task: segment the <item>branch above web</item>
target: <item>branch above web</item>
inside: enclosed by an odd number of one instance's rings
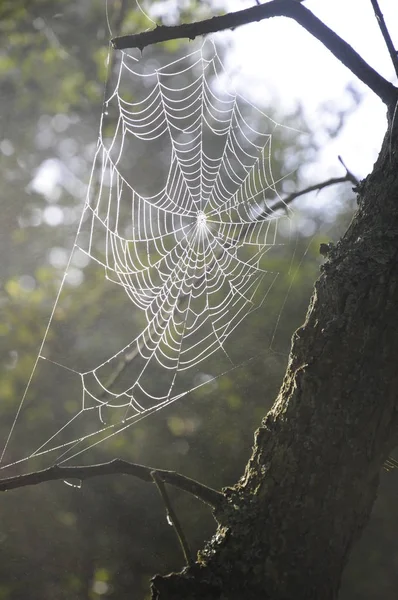
[[[63,466],[55,465],[46,469],[2,479],[0,479],[0,492],[38,484],[45,482],[57,480],[76,479],[82,481],[94,477],[107,475],[122,474],[130,475],[146,482],[154,483],[153,472],[162,482],[173,486],[192,495],[213,508],[217,508],[221,503],[224,497],[222,493],[183,475],[172,471],[157,469],[133,463],[119,459],[115,459],[109,462],[85,466]]]
[[[378,2],[378,0],[371,0],[372,5],[375,13],[376,18],[378,23],[386,45],[397,76],[398,76],[398,55],[385,22],[383,14],[380,9]]]
[[[239,11],[197,22],[172,26],[158,26],[153,30],[114,38],[111,42],[115,49],[126,49],[137,48],[141,50],[148,45],[178,39],[187,39],[192,40],[196,37],[231,29],[247,24],[278,16],[283,16],[293,19],[324,45],[339,60],[355,75],[373,91],[387,106],[394,106],[398,97],[398,91],[396,87],[384,78],[376,71],[347,43],[309,10],[296,0],[272,0],[269,2]]]

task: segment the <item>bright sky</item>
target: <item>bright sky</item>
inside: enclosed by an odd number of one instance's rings
[[[251,81],[257,81],[256,90],[259,97],[269,97],[270,91],[275,93],[282,107],[293,109],[299,101],[303,104],[311,126],[315,129],[323,126],[326,117],[322,107],[327,102],[335,111],[353,104],[345,89],[351,82],[363,97],[360,107],[348,118],[346,127],[336,140],[326,142],[321,163],[329,173],[343,174],[337,159],[338,153],[342,156],[348,167],[360,178],[365,176],[371,169],[377,155],[386,126],[385,107],[378,97],[353,75],[319,42],[292,20],[281,17],[267,20],[240,28],[232,32],[236,50],[229,65],[234,64],[239,72],[239,79],[246,78]],[[370,0],[305,0],[305,6],[355,48],[368,63],[386,78],[396,84],[396,78],[392,64],[373,11]],[[398,0],[378,0],[396,48],[398,48]],[[230,10],[240,10],[244,5],[238,0],[230,0]],[[246,2],[244,6],[251,6],[254,2]]]
[[[344,171],[336,156],[341,155],[347,166],[358,178],[363,178],[369,173],[377,156],[386,127],[385,107],[376,95],[353,75],[320,43],[291,19],[279,17],[248,25],[228,33],[233,44],[227,62],[236,86],[241,88],[247,96],[247,89],[261,103],[268,100],[280,106],[282,124],[284,112],[294,110],[301,102],[311,130],[317,132],[317,139],[323,147],[319,163],[312,169],[307,169],[308,177],[311,182],[335,175],[343,175]],[[305,0],[305,5],[358,51],[365,60],[386,78],[396,84],[396,79],[389,55],[373,12],[370,0]],[[349,84],[363,97],[360,106],[348,117],[344,128],[337,138],[330,140],[325,134],[325,127],[336,123],[335,116],[338,111],[352,107],[354,101],[347,90]],[[398,0],[378,0],[396,47],[398,47]],[[39,170],[34,182],[34,188],[49,195],[49,187],[53,188],[60,176],[57,169],[53,169],[54,178],[49,177],[50,167],[55,166],[46,163],[46,168]],[[254,4],[254,0],[229,0],[229,10],[238,10]]]

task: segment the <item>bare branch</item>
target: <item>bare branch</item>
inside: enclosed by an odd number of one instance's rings
[[[217,508],[222,502],[224,497],[222,493],[196,481],[173,471],[157,469],[129,462],[120,459],[116,459],[109,462],[86,466],[63,466],[55,465],[46,469],[12,477],[0,479],[0,492],[56,480],[77,479],[82,481],[93,477],[116,474],[123,474],[130,475],[146,482],[153,483],[152,473],[155,472],[163,482],[178,488],[192,495],[213,508]]]
[[[193,564],[192,554],[190,548],[183,530],[176,513],[172,505],[166,489],[165,484],[162,480],[157,471],[152,471],[151,474],[153,480],[158,489],[166,508],[167,516],[173,526],[182,549],[187,566],[189,566]]]
[[[347,180],[352,182],[355,185],[353,186],[358,186],[360,182],[355,176],[347,167],[345,164],[345,163],[341,156],[339,154],[338,159],[339,161],[345,169],[346,170],[346,174]]]
[[[381,11],[377,0],[371,0],[372,5],[381,31],[392,61],[395,71],[395,72],[398,77],[398,55],[393,43],[384,19],[384,17]]]
[[[271,207],[272,211],[279,210],[284,208],[292,202],[299,197],[311,192],[315,191],[319,191],[327,187],[338,184],[342,183],[351,182],[358,186],[358,182],[359,183],[355,176],[347,170],[346,176],[331,178],[328,180],[312,185],[297,192],[295,192],[280,200]],[[258,218],[259,221],[265,215],[261,215]]]
[[[299,2],[295,0],[272,0],[269,2],[239,11],[197,22],[172,26],[160,26],[150,31],[114,38],[111,43],[115,49],[137,48],[142,50],[149,45],[170,40],[187,38],[191,40],[207,34],[235,28],[246,24],[277,16],[284,16],[293,19],[315,37],[354,74],[380,97],[382,101],[390,107],[396,104],[398,96],[398,89],[385,79],[370,66],[363,59],[353,48]]]

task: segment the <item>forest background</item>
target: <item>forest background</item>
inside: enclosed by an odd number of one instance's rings
[[[0,265],[0,357],[1,363],[0,396],[1,404],[0,439],[5,439],[30,373],[68,258],[84,200],[97,138],[102,104],[109,36],[104,4],[101,0],[67,1],[36,0],[28,4],[16,1],[0,5],[1,72],[0,173],[1,180]],[[319,252],[319,243],[337,239],[351,218],[355,202],[349,185],[333,189],[334,205],[320,194],[310,202],[295,203],[294,230],[286,234],[287,251],[273,254],[268,268],[282,273],[266,303],[228,343],[236,365],[250,357],[257,357],[162,412],[130,429],[128,434],[92,451],[89,462],[102,462],[116,456],[147,465],[176,470],[217,488],[232,484],[240,476],[250,454],[254,430],[276,396],[286,364],[291,335],[304,319],[309,297],[323,259]],[[149,578],[157,572],[166,573],[181,566],[181,553],[155,487],[119,475],[89,481],[78,489],[56,482],[3,494],[0,499],[0,600],[28,598],[132,598],[146,598]],[[100,363],[104,342],[116,346],[132,310],[104,291],[101,271],[77,261],[68,314],[58,313],[51,341],[54,351],[67,346],[80,366],[88,359]],[[383,473],[379,497],[366,532],[354,551],[342,585],[341,599],[394,598],[398,582],[398,552],[395,512],[398,482],[396,473]],[[276,178],[284,177],[281,194],[307,185],[308,165],[315,162],[319,148],[299,108],[294,115],[282,115],[276,106],[268,105],[261,108],[278,121],[307,131],[310,135],[276,133],[274,150]],[[50,369],[38,380],[35,393],[39,401],[17,430],[18,454],[27,455],[37,440],[48,437],[58,407],[70,401],[71,392],[54,369]],[[172,491],[172,498],[194,550],[215,530],[212,516],[190,497]],[[149,25],[134,3],[115,1],[109,14],[110,25],[124,32],[140,31]],[[161,52],[179,56],[188,52],[183,43],[169,43],[144,51],[153,60]],[[172,14],[175,20],[205,17],[210,6],[194,4]],[[142,178],[155,168],[151,156],[143,156]],[[171,4],[159,2],[159,18],[170,18]],[[220,52],[227,56],[230,51],[230,37]],[[196,376],[208,375],[205,364]],[[220,372],[215,360],[211,372]],[[329,131],[331,139],[339,131]]]

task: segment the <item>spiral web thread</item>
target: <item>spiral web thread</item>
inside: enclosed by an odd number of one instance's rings
[[[118,352],[90,371],[73,371],[81,378],[82,398],[80,410],[48,440],[32,453],[31,457],[57,450],[59,463],[68,460],[191,392],[195,387],[175,393],[177,375],[196,366],[220,349],[228,357],[224,342],[246,316],[262,304],[278,274],[267,271],[263,256],[278,244],[280,219],[290,219],[290,209],[282,206],[272,172],[272,134],[279,125],[233,90],[226,90],[225,71],[213,41],[207,40],[199,49],[165,66],[150,67],[144,60],[122,52],[116,84],[105,103],[91,181],[74,247],[102,266],[107,280],[122,288],[133,305],[145,314],[145,325],[140,334]],[[129,174],[140,144],[152,144],[159,156],[153,159],[170,162],[166,178],[152,195],[139,192]],[[101,422],[93,432],[68,442],[57,443],[57,436],[87,411],[97,411]],[[134,361],[138,366],[138,375],[123,388],[115,390],[114,384],[122,365]],[[107,424],[103,417],[104,409],[117,408],[122,415],[117,423]],[[137,79],[142,97],[131,99],[128,83]],[[105,137],[104,131],[115,114],[115,124],[112,137]],[[153,381],[161,370],[164,389],[160,393]],[[276,200],[280,209],[275,212],[267,202]],[[45,359],[43,342],[36,364]],[[63,283],[69,277],[67,266]]]

